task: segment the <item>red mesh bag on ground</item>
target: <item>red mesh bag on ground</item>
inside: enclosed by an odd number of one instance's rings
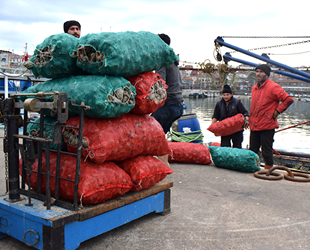
[[[87,117],[84,118],[82,151],[83,156],[87,156],[93,161],[97,163],[101,163],[105,161],[120,161],[140,155],[153,155],[160,156],[168,154],[170,150],[165,135],[161,126],[156,120],[156,119],[148,115],[125,114],[115,118],[98,119]],[[65,141],[70,152],[76,152],[77,146],[77,140],[76,138],[78,131],[71,128],[64,128],[63,133]],[[79,117],[74,117],[69,119],[66,125],[71,126],[78,127],[79,123]]]
[[[171,162],[183,163],[204,164],[208,164],[212,163],[210,152],[208,147],[204,145],[200,144],[185,142],[169,142],[168,144],[170,148],[171,152],[169,153],[169,157],[168,161]]]
[[[151,72],[146,72],[127,78],[130,82],[136,89],[135,103],[135,107],[129,112],[139,114],[149,114],[154,112],[160,107],[164,105],[167,96],[166,93],[166,89],[169,87],[165,83],[165,81],[161,79],[161,77],[159,74]]]
[[[138,156],[119,162],[115,163],[124,170],[130,176],[133,183],[134,184],[131,191],[138,191],[150,188],[165,178],[169,174],[174,172],[166,164],[152,156]]]
[[[232,117],[227,118],[221,121],[212,124],[206,129],[208,130],[213,133],[214,133],[215,136],[225,136],[230,135],[237,132],[242,130],[243,129],[244,121],[242,114],[238,114]]]
[[[81,161],[80,170],[80,179],[78,189],[78,199],[81,204],[97,204],[124,194],[128,192],[132,188],[133,184],[129,175],[114,163],[112,162],[106,162],[99,165],[90,161]],[[75,180],[76,156],[65,154],[61,154],[60,169],[60,177]],[[59,188],[59,198],[73,201],[74,197],[74,182],[66,180],[60,179]],[[56,168],[57,154],[52,152],[50,154],[50,171],[51,175],[56,175]],[[32,171],[31,178],[31,187],[36,190],[37,188],[37,173]],[[54,196],[55,192],[55,177],[50,178],[51,195]],[[45,175],[42,175],[41,192],[46,193],[46,182]],[[43,151],[42,158],[42,172],[45,173],[46,169],[45,153]],[[38,167],[38,159],[32,166],[32,169],[37,171]],[[21,158],[20,160],[20,170],[21,168]]]

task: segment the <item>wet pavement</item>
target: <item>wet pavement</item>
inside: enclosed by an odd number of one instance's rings
[[[169,249],[256,249],[260,250],[281,249],[310,249],[310,219],[309,215],[310,205],[309,193],[310,183],[291,182],[284,179],[277,181],[262,180],[254,177],[252,173],[246,173],[218,168],[213,165],[181,164],[169,164],[174,173],[165,179],[173,181],[174,185],[171,189],[171,213],[167,215],[150,214],[104,234],[83,242],[78,249],[124,249],[128,250],[139,249],[152,249],[156,250]],[[7,235],[7,237],[0,239],[0,249],[35,249]],[[0,188],[1,193],[5,193],[4,166],[4,159],[2,151],[2,138],[0,144],[0,169],[1,173]]]

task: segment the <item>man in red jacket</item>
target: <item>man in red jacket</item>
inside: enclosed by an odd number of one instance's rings
[[[249,124],[251,132],[250,135],[250,149],[256,153],[258,153],[260,147],[262,147],[262,153],[265,163],[265,168],[270,169],[273,165],[273,147],[275,128],[279,127],[277,120],[277,116],[286,110],[293,102],[293,98],[284,91],[282,87],[269,79],[271,68],[266,64],[262,64],[255,68],[257,80],[258,81],[252,88]]]

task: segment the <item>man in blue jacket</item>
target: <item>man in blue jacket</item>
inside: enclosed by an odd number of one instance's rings
[[[233,97],[232,91],[229,85],[225,84],[222,91],[223,96],[221,100],[217,102],[216,107],[215,105],[214,113],[212,117],[212,124],[218,121],[221,121],[229,117],[235,116],[239,113],[243,114],[245,119],[245,123],[244,127],[247,129],[249,124],[248,119],[249,121],[249,114],[247,110],[246,110],[244,106],[238,98]],[[231,140],[232,140],[234,148],[242,148],[243,136],[243,128],[242,130],[227,136],[221,136],[221,147],[231,147]]]

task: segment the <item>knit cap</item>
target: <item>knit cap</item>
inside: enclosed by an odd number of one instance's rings
[[[71,21],[66,21],[64,24],[64,32],[67,33],[68,33],[69,28],[72,26],[74,26],[74,25],[79,27],[80,30],[81,28],[81,26],[79,22],[74,20],[69,20]]]
[[[225,84],[223,87],[222,93],[225,94],[223,93],[228,93],[232,94],[232,91],[229,85]]]
[[[262,64],[258,66],[255,68],[255,72],[257,69],[261,69],[268,77],[270,76],[271,68],[266,64]]]

